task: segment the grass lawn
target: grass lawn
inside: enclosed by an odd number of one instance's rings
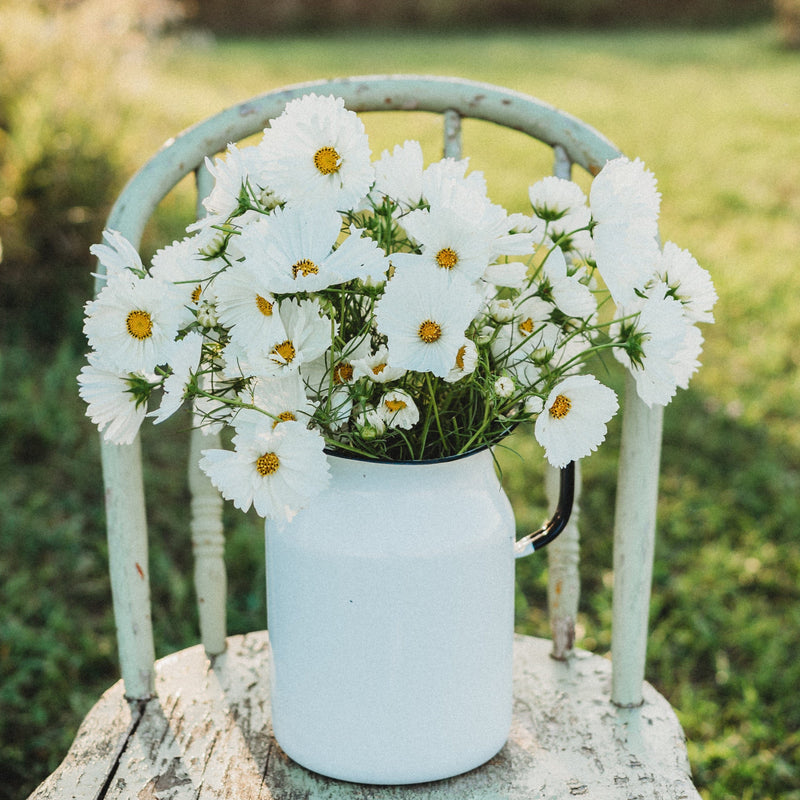
[[[800,378],[797,344],[800,331],[800,55],[780,51],[770,27],[753,27],[719,32],[490,33],[484,36],[373,36],[290,38],[272,41],[198,41],[174,48],[155,67],[157,80],[125,88],[139,95],[141,111],[119,133],[129,172],[174,132],[225,106],[287,83],[344,75],[407,72],[448,74],[501,84],[545,99],[597,127],[631,157],[638,156],[656,173],[663,195],[662,236],[688,249],[712,272],[720,297],[716,326],[708,327],[703,369],[667,411],[647,678],[674,704],[685,728],[696,781],[704,798],[800,798],[800,667],[797,660],[800,625]],[[110,617],[97,441],[75,392],[80,356],[71,345],[33,354],[17,340],[0,351],[0,693],[0,799],[23,796],[60,762],[83,715],[116,676],[114,630]],[[173,420],[157,436],[148,428],[154,618],[159,656],[197,641],[182,472],[186,456],[182,420]],[[583,538],[585,578],[578,645],[605,653],[610,643],[611,554],[610,525],[615,459],[611,445],[584,463]],[[519,136],[468,125],[463,139],[474,168],[485,170],[494,200],[522,209],[528,183],[547,167],[527,153]],[[230,628],[233,633],[265,625],[261,534],[255,517],[229,514]],[[504,455],[506,479],[522,530],[541,521],[540,454],[525,435],[517,443],[526,460]],[[544,558],[519,564],[517,608],[518,631],[546,635]],[[379,147],[418,136],[436,157],[437,135],[426,118],[413,117],[409,129],[393,133],[371,121]],[[168,202],[158,224],[164,235],[179,236],[176,220],[192,207],[188,192],[179,190]]]

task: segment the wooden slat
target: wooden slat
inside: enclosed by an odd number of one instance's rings
[[[580,462],[575,463],[575,488],[573,508],[566,528],[556,539],[547,546],[548,560],[548,602],[549,622],[553,642],[552,657],[564,661],[573,651],[580,594],[579,562],[580,558],[579,525],[579,507],[581,484]],[[559,496],[560,470],[547,466],[546,471],[546,486],[551,512],[555,510]]]
[[[638,397],[634,379],[628,374],[626,382],[614,525],[614,581],[612,623],[612,659],[614,664],[613,701],[620,706],[636,706],[642,702],[642,684],[644,680],[650,599],[653,564],[663,413],[662,406],[647,407]]]
[[[103,442],[101,447],[106,513],[112,595],[121,670],[128,697],[138,699],[150,697],[153,690],[153,663],[155,659],[151,615],[147,532],[139,437],[130,445],[114,445]]]

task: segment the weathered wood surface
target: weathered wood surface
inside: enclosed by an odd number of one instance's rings
[[[57,771],[31,795],[31,800],[127,798],[142,800],[207,800],[213,798],[276,800],[371,798],[378,800],[483,800],[584,797],[629,800],[699,800],[691,781],[682,731],[668,702],[646,683],[642,708],[619,709],[610,702],[610,661],[580,650],[564,663],[551,658],[549,640],[517,636],[515,642],[515,704],[512,732],[504,749],[486,765],[467,774],[443,781],[404,787],[363,786],[326,779],[298,767],[283,754],[271,735],[269,708],[269,645],[266,631],[229,638],[226,652],[210,661],[200,645],[157,661],[155,699],[130,705],[124,698],[121,680],[108,690],[85,720],[68,755]]]

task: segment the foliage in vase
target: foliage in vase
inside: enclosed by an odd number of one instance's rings
[[[309,95],[290,102],[253,147],[229,146],[225,156],[206,162],[216,184],[204,203],[207,215],[189,228],[187,237],[157,252],[148,266],[122,234],[109,230],[93,249],[105,273],[105,286],[86,307],[85,332],[92,350],[78,380],[88,414],[111,443],[131,443],[147,415],[161,422],[190,400],[196,425],[207,431],[231,427],[233,449],[207,449],[200,464],[225,498],[267,517],[289,518],[327,485],[327,453],[337,452],[370,459],[416,461],[456,456],[497,443],[513,426],[530,421],[550,463],[559,468],[599,447],[618,406],[616,395],[587,369],[599,353],[610,352],[632,372],[640,398],[649,405],[666,405],[697,369],[703,340],[698,324],[711,322],[716,295],[710,277],[688,252],[658,239],[659,196],[654,178],[641,162],[621,158],[608,162],[592,183],[588,198],[576,183],[549,176],[530,186],[531,214],[511,214],[489,200],[482,174],[468,171],[468,160],[445,159],[425,166],[419,144],[409,140],[373,160],[363,122],[338,98]]]

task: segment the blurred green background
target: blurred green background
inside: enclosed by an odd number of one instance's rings
[[[118,676],[108,580],[97,437],[78,398],[75,379],[85,348],[81,332],[82,306],[91,291],[89,245],[98,240],[110,202],[133,171],[171,135],[220,108],[287,83],[352,74],[415,72],[455,75],[505,85],[541,98],[587,121],[655,172],[663,193],[662,236],[690,250],[713,275],[720,296],[716,326],[708,327],[703,369],[667,411],[647,677],[675,705],[685,729],[696,782],[704,798],[800,798],[800,524],[800,356],[800,44],[798,3],[782,0],[774,8],[761,0],[642,3],[624,0],[384,3],[373,0],[195,2],[190,6],[162,0],[4,1],[0,5],[0,701],[0,798],[24,797],[61,761],[85,712]],[[186,420],[176,419],[145,435],[155,629],[159,656],[197,641],[186,514]],[[610,648],[611,530],[617,428],[604,448],[584,462],[583,589],[578,645],[604,654]],[[229,627],[233,633],[265,626],[261,530],[256,517],[228,513]],[[474,168],[485,170],[493,200],[522,211],[528,184],[543,173],[515,133],[501,139],[477,125],[465,127],[464,146]],[[523,531],[543,516],[540,455],[526,433],[515,442],[525,459],[505,455],[505,479]],[[517,630],[546,636],[546,558],[533,558],[518,567]],[[148,251],[180,236],[193,208],[190,189],[183,186],[167,199],[146,237]],[[412,119],[409,128],[378,129],[379,149],[409,136],[421,138],[435,157],[436,135],[425,119]]]

